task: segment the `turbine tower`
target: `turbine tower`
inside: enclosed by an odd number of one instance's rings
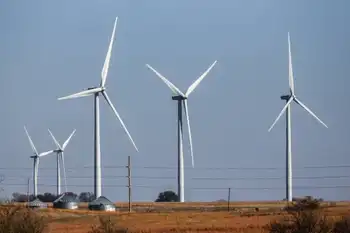
[[[156,74],[172,91],[174,95],[171,100],[177,100],[178,112],[178,193],[180,202],[184,202],[184,168],[183,145],[183,136],[182,115],[183,115],[182,110],[182,105],[186,114],[189,137],[190,148],[192,163],[192,167],[194,167],[193,148],[189,117],[188,106],[187,100],[189,95],[192,93],[199,84],[215,65],[218,61],[214,61],[212,65],[188,88],[185,94],[180,91],[177,87],[152,67],[148,64],[145,65]]]
[[[61,193],[61,184],[60,165],[60,161],[62,161],[63,171],[64,180],[65,184],[65,192],[67,192],[66,172],[65,168],[64,155],[64,151],[69,142],[76,131],[75,128],[68,138],[63,144],[62,147],[48,128],[48,131],[57,147],[57,149],[53,151],[56,152],[57,158],[57,195],[58,197]]]
[[[132,138],[120,116],[107,94],[105,85],[111,56],[114,39],[115,31],[118,17],[116,17],[110,42],[101,74],[101,81],[99,87],[91,87],[84,91],[79,92],[65,97],[58,98],[58,100],[69,99],[89,96],[93,95],[94,97],[94,141],[94,193],[96,198],[101,197],[101,169],[100,146],[100,124],[99,101],[99,95],[101,94],[105,99],[107,103],[111,108],[116,116],[119,120],[124,130],[128,136],[136,150],[138,150]]]
[[[36,148],[35,147],[33,142],[25,126],[24,125],[24,129],[25,131],[31,146],[34,153],[34,155],[29,157],[32,158],[33,158],[34,162],[33,167],[33,183],[34,189],[33,187],[34,193],[34,198],[36,198],[38,194],[37,189],[38,168],[39,167],[40,157],[42,157],[50,154],[54,152],[54,150],[46,151],[48,152],[43,152],[39,154]]]
[[[286,198],[290,203],[293,197],[292,194],[292,160],[291,139],[291,106],[292,100],[299,105],[304,109],[311,115],[319,122],[327,128],[328,128],[326,124],[317,117],[306,105],[301,102],[299,98],[297,98],[295,94],[294,83],[294,79],[292,65],[291,44],[290,35],[288,31],[288,42],[289,64],[289,85],[290,93],[286,95],[279,97],[287,102],[271,126],[268,131],[270,132],[271,130],[285,111],[287,110],[286,119]]]

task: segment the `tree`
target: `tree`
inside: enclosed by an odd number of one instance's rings
[[[80,192],[79,198],[80,202],[90,202],[96,199],[94,194],[91,192],[82,192],[81,194]]]
[[[43,202],[52,202],[57,199],[57,196],[54,194],[46,192],[47,193],[37,195],[38,199],[42,201]]]
[[[15,202],[27,202],[28,200],[28,195],[26,194],[24,194],[16,192],[14,193],[12,193],[12,201]],[[30,195],[29,197],[29,201],[32,201],[34,199],[33,195]]]
[[[65,192],[65,195],[70,196],[76,198],[78,195],[76,193],[70,192]]]
[[[24,194],[16,192],[14,193],[12,193],[12,201],[15,202],[27,202],[28,200],[29,199],[29,201],[33,201],[35,199],[34,195],[30,194],[28,199],[28,194]],[[51,202],[55,201],[58,197],[57,195],[50,193],[47,192],[43,194],[38,194],[37,197],[40,201],[45,202]],[[67,192],[66,195],[74,196],[77,197],[77,194],[72,192]]]
[[[169,190],[159,193],[158,198],[154,201],[157,202],[175,202],[179,201],[179,197],[178,196],[174,191]]]

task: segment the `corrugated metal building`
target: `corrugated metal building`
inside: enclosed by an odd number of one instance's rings
[[[101,196],[99,197],[93,201],[89,203],[88,208],[91,210],[111,211],[115,211],[116,209],[116,207],[113,202],[112,202],[105,197],[103,196]]]
[[[68,209],[77,209],[78,207],[79,201],[78,197],[74,195],[71,195],[64,193],[56,199],[53,203],[53,208]]]
[[[47,204],[43,202],[42,202],[37,198],[35,198],[35,199],[27,204],[28,207],[31,208],[47,208]]]

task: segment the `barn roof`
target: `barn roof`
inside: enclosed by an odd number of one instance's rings
[[[42,202],[37,198],[27,204],[30,206],[35,207],[43,207],[47,206],[46,204]]]
[[[79,201],[78,197],[75,195],[70,194],[66,193],[64,193],[58,197],[54,202],[55,203],[61,202],[63,203],[74,202],[78,203]]]
[[[110,200],[103,196],[101,196],[89,203],[89,205],[114,205],[114,203],[110,201]]]

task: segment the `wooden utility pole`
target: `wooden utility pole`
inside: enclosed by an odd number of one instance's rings
[[[28,178],[27,185],[27,205],[29,208],[30,194],[30,178]]]
[[[129,154],[128,159],[128,163],[127,167],[128,171],[128,177],[127,175],[128,179],[128,210],[130,214],[132,208],[131,207],[131,198],[132,194],[131,187],[131,157]]]
[[[228,191],[228,207],[227,205],[228,209],[228,213],[230,210],[230,202],[231,192],[231,188],[229,188]]]

